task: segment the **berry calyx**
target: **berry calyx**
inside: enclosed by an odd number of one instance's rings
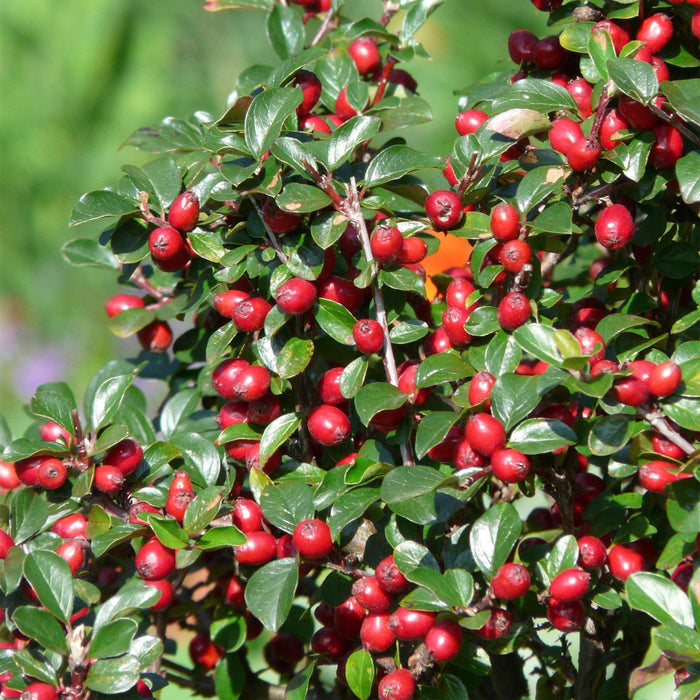
[[[473,631],[479,636],[485,639],[499,639],[506,635],[512,626],[512,615],[506,610],[502,608],[492,608],[488,619],[484,626]]]
[[[186,241],[180,232],[170,227],[159,227],[150,232],[148,245],[154,265],[167,272],[175,272],[185,267],[190,258],[189,250]]]
[[[380,680],[378,688],[378,696],[379,700],[411,700],[414,694],[416,685],[414,677],[408,669],[400,668],[389,673]]]
[[[599,161],[602,150],[600,144],[597,140],[584,137],[574,142],[568,150],[566,155],[569,166],[576,172],[583,172],[591,169]]]
[[[333,546],[333,541],[331,535],[330,529],[326,522],[318,519],[306,519],[297,524],[294,530],[292,541],[294,546],[302,557],[309,559],[321,559],[329,554]]]
[[[52,490],[59,488],[65,483],[67,476],[67,471],[66,467],[62,461],[55,458],[50,457],[43,460],[39,468],[38,475],[39,485],[46,489]]]
[[[635,225],[632,216],[627,208],[620,204],[612,204],[604,209],[598,216],[595,222],[594,229],[596,239],[601,245],[609,250],[617,250],[625,246],[631,239],[635,231]]]
[[[463,216],[461,200],[458,195],[450,190],[438,190],[428,195],[425,205],[425,210],[427,215],[435,227],[441,230],[448,230],[456,227],[460,222]]]

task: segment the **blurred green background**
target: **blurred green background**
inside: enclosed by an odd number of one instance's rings
[[[135,355],[136,341],[115,339],[106,329],[103,302],[117,291],[116,281],[105,271],[70,267],[60,256],[60,247],[69,238],[97,236],[100,224],[69,230],[67,224],[72,206],[83,192],[117,183],[123,163],[142,163],[150,156],[118,146],[136,129],[156,122],[168,115],[187,117],[199,109],[220,115],[239,72],[253,63],[273,63],[275,59],[265,35],[263,13],[244,11],[205,12],[196,0],[154,3],[143,0],[112,0],[108,3],[79,0],[29,0],[23,3],[0,3],[0,221],[0,406],[15,433],[21,433],[29,422],[22,409],[39,383],[66,379],[79,397],[92,373],[111,357]],[[450,0],[436,11],[420,37],[434,60],[416,60],[408,67],[419,82],[419,93],[434,106],[434,122],[403,133],[417,148],[448,154],[455,134],[453,123],[457,101],[452,92],[509,63],[506,42],[509,31],[522,26],[543,33],[546,17],[525,0],[495,4],[482,0]],[[382,12],[379,0],[348,0],[347,14],[378,18]]]
[[[238,74],[251,63],[273,63],[261,14],[243,11],[205,12],[195,0],[156,3],[145,0],[112,0],[108,3],[83,0],[28,0],[22,3],[0,3],[0,290],[0,406],[16,435],[30,422],[21,409],[41,382],[67,380],[80,397],[91,374],[109,359],[135,353],[136,342],[116,339],[106,329],[103,302],[119,289],[106,271],[70,267],[60,256],[60,247],[69,238],[97,236],[100,225],[69,231],[67,223],[71,208],[83,192],[116,183],[123,163],[142,163],[150,156],[118,146],[135,130],[170,115],[184,118],[198,110],[221,114]],[[419,93],[433,106],[435,121],[403,133],[414,147],[447,155],[455,135],[453,121],[458,105],[453,90],[467,86],[492,71],[510,67],[506,44],[510,30],[526,27],[542,36],[546,33],[545,17],[526,0],[447,0],[418,36],[432,56],[432,62],[417,60],[408,67],[419,83]],[[347,15],[380,17],[381,3],[377,0],[347,0]],[[665,687],[638,692],[637,700],[671,696],[667,680]],[[174,690],[166,693],[166,698],[187,697]]]

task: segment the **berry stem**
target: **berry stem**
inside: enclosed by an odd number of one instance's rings
[[[400,8],[398,3],[392,2],[389,0],[384,0],[384,11],[379,23],[383,26],[387,26],[393,17],[399,10]]]
[[[149,196],[147,192],[143,191],[139,191],[138,194],[140,211],[142,219],[148,223],[151,223],[157,226],[168,226],[167,221],[162,217],[157,217],[152,214],[148,205],[149,203]]]
[[[652,425],[653,428],[667,439],[672,442],[689,455],[696,451],[688,441],[670,426],[668,422],[658,410],[651,410],[641,411],[645,420]]]
[[[383,97],[388,83],[388,79],[392,69],[395,64],[399,61],[391,56],[388,56],[386,62],[383,67],[378,85],[378,88],[373,99],[372,106],[377,105]]]
[[[606,83],[603,88],[596,110],[596,114],[591,128],[590,139],[595,139],[597,138],[609,103],[612,96],[611,91],[614,90],[614,85],[610,83]]]
[[[692,131],[678,118],[677,114],[670,115],[660,108],[652,102],[646,106],[657,116],[662,120],[675,128],[689,140],[693,142],[696,145],[700,146],[700,138]]]
[[[262,210],[257,201],[252,195],[248,195],[248,198],[253,205],[264,227],[269,239],[281,262],[285,265],[288,261],[288,257],[283,251],[279,242],[275,234],[265,220],[263,214]]]
[[[382,356],[388,381],[394,386],[398,386],[398,378],[397,367],[390,337],[383,295],[378,285],[373,281],[371,287],[373,298],[375,305],[377,320],[382,327],[384,336],[384,343]],[[359,195],[355,178],[352,176],[344,211],[357,231],[367,263],[371,266],[374,262],[369,234],[362,214]],[[406,441],[401,441],[400,448],[403,464],[407,466],[414,464],[410,449]]]
[[[167,301],[170,297],[159,290],[150,283],[144,274],[141,266],[139,266],[131,276],[130,281],[150,295],[154,297],[159,303],[162,302]]]
[[[310,44],[310,48],[320,43],[325,36],[327,32],[336,27],[337,23],[333,9],[330,9],[325,15],[323,20],[316,34]]]
[[[478,154],[476,151],[472,153],[466,172],[459,182],[457,190],[457,194],[461,199],[466,191],[477,179],[481,171],[481,167],[477,168],[476,165]]]

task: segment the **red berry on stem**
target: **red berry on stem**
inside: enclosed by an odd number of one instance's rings
[[[493,455],[495,451],[504,448],[506,440],[506,433],[502,423],[495,417],[487,413],[479,413],[473,415],[468,419],[465,430],[465,436],[471,446],[482,455],[489,457]]]
[[[81,513],[75,513],[59,519],[53,525],[51,530],[64,539],[72,539],[81,538],[86,539],[87,518]]]
[[[567,118],[560,118],[552,121],[552,126],[548,134],[548,136],[552,149],[566,156],[572,145],[584,138],[583,132],[578,122],[572,120]]]
[[[173,334],[167,322],[160,320],[155,320],[137,332],[137,338],[142,348],[147,351],[153,353],[165,353],[171,344],[173,339]]]
[[[34,682],[26,686],[20,695],[16,696],[23,700],[57,700],[58,696],[58,689],[52,685],[41,682]],[[9,696],[4,693],[5,697],[11,697]]]
[[[569,166],[576,172],[583,172],[592,168],[598,162],[602,150],[598,140],[585,137],[576,141],[569,149],[566,155]]]
[[[676,466],[671,463],[660,460],[654,460],[644,464],[640,467],[638,476],[640,485],[649,491],[657,493],[664,493],[666,484],[675,482],[679,477],[677,471],[671,471]]]
[[[39,485],[46,489],[52,490],[59,488],[65,483],[67,476],[67,471],[66,467],[61,460],[49,457],[43,460],[39,468],[38,475]]]
[[[394,562],[393,555],[389,555],[379,562],[375,570],[375,575],[381,589],[390,594],[400,594],[408,591],[412,585],[398,568]]]
[[[117,443],[108,450],[103,459],[103,463],[113,465],[120,470],[125,477],[136,470],[141,462],[143,455],[143,449],[136,441],[130,438],[127,438]]]
[[[559,37],[555,35],[550,35],[538,41],[533,52],[533,61],[536,67],[542,70],[553,70],[559,67],[564,61],[566,57],[566,53],[559,41]]]
[[[679,446],[667,439],[656,434],[652,436],[652,447],[655,452],[665,457],[681,461],[683,460],[685,453]]]
[[[654,167],[660,169],[673,167],[683,154],[683,140],[679,131],[673,126],[666,124],[661,124],[652,129],[655,139],[650,155],[650,161]]]
[[[403,641],[409,641],[423,638],[435,622],[436,614],[431,612],[410,609],[399,606],[389,619],[389,625],[399,639]]]
[[[370,652],[378,653],[387,651],[396,640],[396,636],[389,626],[389,622],[390,614],[386,612],[369,614],[362,622],[360,633],[360,637],[363,647]]]
[[[656,13],[645,18],[636,34],[636,39],[643,42],[648,49],[653,53],[657,53],[663,49],[670,40],[673,34],[673,27],[671,18],[667,15],[662,13]]]
[[[412,700],[415,690],[415,679],[409,670],[405,668],[399,668],[389,673],[380,680],[378,688],[378,696],[379,700]]]
[[[578,539],[579,557],[579,561],[582,567],[587,570],[591,570],[599,568],[607,561],[607,551],[604,543],[597,537],[587,535]]]
[[[538,42],[538,37],[530,31],[523,29],[514,30],[509,36],[508,41],[508,49],[509,55],[512,61],[518,64],[525,62],[531,62],[533,57],[535,48]]]
[[[270,383],[271,379],[269,369],[260,365],[248,365],[235,375],[232,382],[232,389],[235,397],[249,402],[259,400],[267,394],[270,388]]]
[[[610,250],[616,250],[625,246],[631,239],[635,231],[635,225],[632,216],[627,208],[621,204],[612,204],[601,211],[596,219],[594,227],[595,237],[601,245]]]
[[[107,316],[111,318],[125,310],[133,308],[142,308],[146,305],[141,297],[135,295],[120,293],[111,298],[105,302],[105,309]]]
[[[166,579],[159,579],[161,580],[145,581],[144,584],[159,591],[160,595],[156,602],[151,605],[149,609],[153,612],[158,612],[167,609],[172,603],[174,595],[174,590],[172,584]]]
[[[247,533],[247,542],[241,545],[234,546],[234,557],[239,564],[257,566],[264,564],[276,557],[277,545],[274,535],[261,530]]]
[[[280,309],[286,313],[293,315],[300,315],[305,313],[312,308],[317,298],[317,294],[316,287],[313,283],[301,278],[292,278],[282,284],[277,290],[275,294],[275,299]]]
[[[241,330],[247,332],[255,332],[261,330],[264,325],[265,319],[272,307],[266,300],[259,297],[249,297],[239,302],[234,308],[232,312],[232,318],[236,326]]]
[[[591,29],[591,34],[595,34],[602,31],[606,31],[611,37],[616,53],[619,54],[622,49],[630,40],[629,34],[621,27],[608,18],[595,23]]]
[[[337,406],[342,406],[348,401],[342,394],[340,388],[340,379],[343,371],[343,367],[335,367],[325,372],[321,377],[317,386],[317,394],[322,403]]]
[[[295,75],[293,86],[301,88],[303,97],[302,103],[296,108],[296,112],[299,117],[303,117],[309,114],[320,98],[322,89],[321,82],[313,72],[301,69]]]
[[[525,264],[531,263],[532,255],[532,251],[528,243],[522,240],[517,239],[506,242],[500,250],[499,257],[501,263],[507,271],[516,274],[520,272]]]
[[[404,239],[399,229],[393,226],[380,224],[373,230],[370,242],[373,257],[382,265],[388,264],[396,261],[400,254]]]
[[[649,108],[627,96],[623,94],[618,101],[618,108],[621,115],[629,124],[633,129],[646,130],[652,129],[658,123],[659,119]]]
[[[584,612],[581,600],[561,601],[554,598],[549,598],[547,606],[547,616],[552,626],[561,631],[566,632],[573,632],[580,628],[583,621]]]
[[[294,530],[293,537],[293,545],[302,557],[310,559],[321,559],[329,554],[333,546],[333,542],[329,526],[324,521],[317,519],[307,519],[297,524]]]
[[[599,137],[602,147],[606,150],[612,150],[621,142],[614,138],[622,131],[629,129],[629,125],[617,109],[611,109],[606,114],[602,121],[599,133]]]
[[[609,549],[607,557],[607,562],[608,568],[613,577],[619,581],[624,582],[633,573],[641,571],[645,568],[645,563],[643,555],[627,546],[616,544]]]
[[[380,586],[375,576],[366,576],[358,579],[352,586],[352,594],[359,604],[369,612],[374,613],[386,612],[390,609],[393,600],[392,596],[386,593]]]
[[[530,464],[529,460],[524,454],[517,450],[513,449],[501,449],[493,453],[491,457],[491,465],[493,474],[499,479],[507,483],[518,483],[527,477],[530,469]]]
[[[397,257],[397,262],[403,265],[410,265],[420,263],[426,257],[428,248],[426,243],[421,238],[415,237],[402,238],[401,248]]]
[[[467,135],[476,132],[481,125],[488,119],[488,115],[481,110],[471,109],[459,113],[455,120],[455,125],[457,130],[460,135]]]
[[[361,319],[354,324],[352,332],[353,338],[358,350],[364,354],[372,354],[378,352],[382,347],[384,343],[384,333],[381,324],[375,320],[369,319]]]
[[[95,468],[94,475],[94,484],[97,490],[110,495],[118,493],[121,489],[125,479],[124,475],[118,468],[108,464],[104,464]]]
[[[494,384],[495,384],[496,378],[486,370],[481,370],[474,375],[470,381],[468,392],[468,398],[471,405],[479,405],[482,401],[486,401],[485,408],[488,409],[490,405],[489,397]]]
[[[520,216],[516,208],[512,205],[506,202],[502,202],[494,207],[491,213],[490,220],[490,227],[495,239],[501,242],[506,242],[517,238],[520,230]]]
[[[647,382],[650,393],[659,397],[664,397],[674,393],[680,385],[681,381],[681,369],[674,361],[668,361],[659,364],[652,369]]]
[[[333,662],[338,662],[348,650],[349,646],[349,642],[333,627],[328,626],[321,628],[314,633],[310,642],[311,651],[317,654],[325,654]]]
[[[633,376],[617,379],[611,391],[614,398],[620,403],[631,406],[638,406],[644,403],[649,399],[650,393],[647,384],[643,381]]]
[[[344,637],[348,639],[355,639],[359,637],[362,623],[368,611],[352,596],[351,596],[332,611],[329,625],[333,624],[339,633]]]
[[[174,228],[181,232],[189,232],[196,226],[200,210],[198,197],[194,192],[187,190],[178,196],[171,205],[168,214],[168,223]]]
[[[175,518],[178,523],[182,524],[187,507],[194,497],[194,493],[190,477],[188,473],[184,471],[177,471],[169,487],[168,495],[165,506],[165,512]]]
[[[592,113],[591,99],[592,93],[592,86],[584,78],[577,78],[567,83],[566,88],[573,98],[583,119],[587,119]]]
[[[300,226],[302,219],[301,215],[281,210],[272,199],[266,199],[263,208],[263,220],[272,231],[277,234],[284,234],[293,232]]]
[[[451,344],[455,346],[461,346],[469,344],[474,338],[465,330],[465,324],[469,318],[471,311],[461,307],[449,307],[444,310],[441,321],[443,328],[449,339]]]
[[[500,302],[497,309],[497,316],[499,324],[505,331],[512,331],[526,323],[530,316],[531,310],[529,300],[522,292],[509,292]]]
[[[189,248],[185,239],[179,231],[170,227],[160,227],[153,230],[149,237],[149,249],[154,264],[165,272],[175,272],[184,268],[190,258]]]
[[[157,538],[153,537],[144,544],[136,555],[135,560],[136,570],[143,579],[148,580],[155,580],[167,577],[175,568],[175,554],[173,550],[163,546]]]
[[[210,670],[215,667],[221,655],[220,651],[207,634],[201,633],[195,636],[190,642],[188,647],[191,660],[195,666],[200,666],[206,670]]]
[[[549,589],[552,596],[562,601],[568,601],[582,598],[589,589],[591,576],[585,571],[581,569],[573,567],[565,570],[556,575],[550,584]]]
[[[375,39],[368,37],[360,37],[352,42],[348,47],[348,51],[358,71],[362,75],[369,75],[377,72],[381,66],[381,57]]]

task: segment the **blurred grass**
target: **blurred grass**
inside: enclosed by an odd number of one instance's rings
[[[69,230],[66,224],[72,207],[83,192],[116,183],[124,162],[142,163],[149,155],[118,147],[134,130],[171,115],[185,118],[198,109],[219,115],[239,73],[250,64],[275,61],[265,36],[262,14],[242,11],[206,13],[195,0],[165,3],[130,0],[94,3],[83,0],[30,0],[25,3],[0,4],[0,219],[2,226],[0,249],[0,404],[15,433],[23,431],[29,421],[21,410],[39,383],[67,379],[79,397],[92,373],[109,359],[130,354],[137,345],[111,337],[105,326],[102,302],[118,290],[109,273],[88,268],[72,268],[61,259],[60,247],[69,238],[96,236],[100,225]],[[520,26],[544,32],[544,16],[525,0],[497,5],[483,0],[452,0],[440,8],[420,36],[434,61],[416,60],[409,68],[419,82],[419,93],[433,105],[435,121],[404,133],[415,147],[447,154],[454,136],[453,122],[457,101],[452,93],[507,62],[506,42],[509,31]],[[352,16],[379,16],[378,0],[351,0],[346,4]]]

